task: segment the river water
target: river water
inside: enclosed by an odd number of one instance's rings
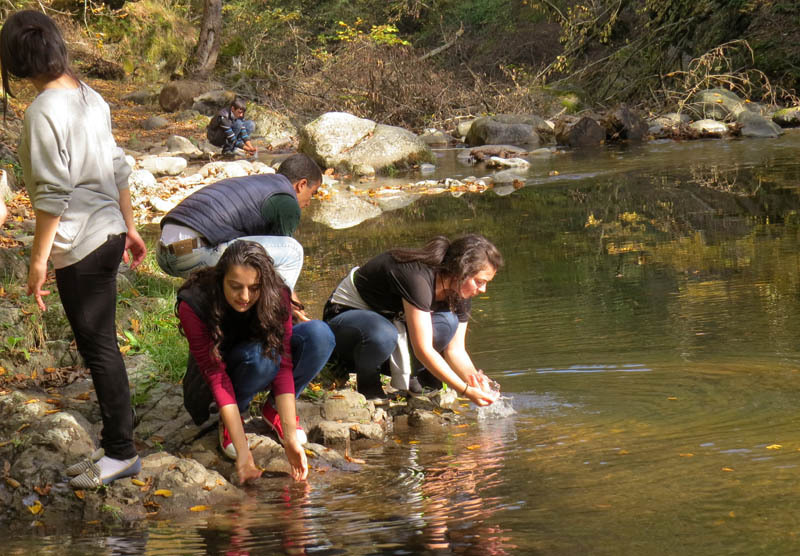
[[[98,554],[421,554],[787,554],[800,552],[800,424],[794,411],[800,402],[800,196],[800,133],[790,133],[777,140],[667,142],[537,158],[521,177],[526,186],[505,195],[426,196],[414,204],[346,230],[330,230],[304,217],[298,237],[306,247],[307,263],[297,291],[317,316],[329,292],[350,266],[394,245],[419,245],[433,235],[481,231],[498,245],[507,261],[483,297],[476,299],[467,343],[476,363],[501,384],[517,412],[511,417],[480,419],[467,407],[467,424],[422,432],[400,429],[385,445],[363,449],[355,455],[367,461],[360,473],[312,472],[307,485],[280,478],[264,479],[250,489],[247,503],[173,521],[153,520],[131,530],[83,524],[67,535],[38,527],[38,537],[7,541],[7,553]],[[489,173],[457,162],[454,151],[442,151],[436,176],[462,177]]]

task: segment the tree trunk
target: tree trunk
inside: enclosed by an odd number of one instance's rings
[[[194,58],[193,73],[198,77],[208,77],[215,67],[219,51],[222,26],[222,0],[204,0],[204,10],[200,33]]]

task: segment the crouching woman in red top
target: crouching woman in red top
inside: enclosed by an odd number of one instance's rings
[[[295,399],[326,363],[334,347],[333,335],[327,325],[320,321],[309,321],[292,326],[290,293],[274,269],[271,259],[260,244],[239,240],[230,245],[215,266],[196,271],[179,289],[176,310],[182,330],[188,341],[192,362],[205,381],[191,381],[188,371],[184,383],[184,395],[196,399],[195,392],[187,392],[187,385],[196,390],[207,384],[220,412],[220,445],[225,454],[235,461],[241,483],[259,477],[261,472],[254,462],[243,428],[243,419],[255,394],[270,389],[271,393],[262,410],[264,420],[277,434],[283,444],[295,480],[305,480],[308,470],[303,444],[306,438],[296,415]],[[196,422],[199,421],[186,398],[185,403]],[[208,419],[208,397],[205,403],[203,420]]]

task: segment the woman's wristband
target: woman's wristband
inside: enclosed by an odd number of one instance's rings
[[[461,396],[465,396],[467,391],[469,387],[469,384],[467,383],[465,383],[465,387],[462,393],[461,392]]]

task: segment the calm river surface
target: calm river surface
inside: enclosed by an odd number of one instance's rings
[[[424,432],[401,430],[384,445],[356,453],[367,462],[361,473],[311,473],[306,486],[284,479],[264,479],[251,489],[248,503],[178,522],[150,521],[131,531],[84,524],[67,536],[41,530],[37,539],[7,540],[2,552],[68,554],[419,554],[781,554],[800,553],[800,349],[800,133],[790,133],[777,140],[670,142],[537,159],[522,177],[527,186],[506,195],[427,196],[413,205],[346,230],[329,230],[304,217],[299,238],[306,246],[307,264],[297,290],[316,316],[333,286],[350,266],[393,245],[419,245],[433,235],[480,231],[496,242],[507,260],[483,299],[476,299],[467,343],[476,362],[510,394],[518,414],[506,419],[468,420],[469,425]],[[453,151],[443,151],[437,176],[485,175],[486,171],[458,164]]]

